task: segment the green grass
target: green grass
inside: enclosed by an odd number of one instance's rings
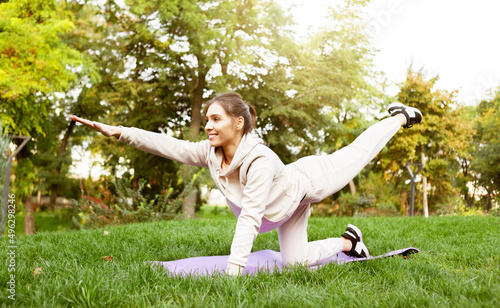
[[[16,255],[16,307],[163,307],[178,306],[201,307],[401,307],[500,307],[500,217],[483,217],[377,218],[311,218],[309,222],[309,239],[313,240],[341,235],[347,223],[353,222],[364,231],[365,240],[373,255],[378,255],[388,251],[411,246],[419,248],[422,252],[407,259],[396,257],[342,265],[328,265],[314,271],[298,267],[279,273],[240,277],[227,277],[223,276],[182,278],[170,276],[166,271],[150,268],[143,261],[158,260],[164,261],[197,256],[228,254],[236,221],[228,218],[172,221],[109,227],[109,235],[103,235],[103,229],[38,234],[31,236],[18,236]],[[253,250],[279,249],[276,231],[259,235]],[[0,268],[0,306],[13,305],[7,297],[7,266]],[[7,256],[7,242],[3,239],[0,251],[1,256]],[[102,256],[113,256],[114,262],[102,261]],[[31,274],[37,266],[43,269],[40,275]]]

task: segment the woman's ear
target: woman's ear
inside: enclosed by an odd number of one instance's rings
[[[243,117],[242,116],[238,117],[238,118],[236,122],[236,126],[237,130],[242,130],[244,127],[244,123],[245,125],[244,121],[245,121]]]

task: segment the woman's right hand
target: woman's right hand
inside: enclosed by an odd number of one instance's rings
[[[71,115],[70,118],[72,120],[80,123],[94,130],[99,132],[105,136],[108,137],[113,136],[117,139],[119,139],[121,135],[122,130],[121,127],[108,125],[101,123],[77,117],[78,116]]]

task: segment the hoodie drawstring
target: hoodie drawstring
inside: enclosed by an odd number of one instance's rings
[[[224,191],[225,203],[228,204],[227,201],[227,194],[228,182],[228,177],[224,176],[226,184],[224,187]],[[218,167],[216,171],[217,180],[219,184],[219,186],[223,186],[220,181],[220,170]]]

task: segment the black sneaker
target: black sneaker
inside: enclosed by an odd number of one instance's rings
[[[355,226],[351,224],[348,224],[347,229],[342,236],[343,237],[351,241],[352,247],[350,251],[344,253],[349,256],[352,256],[358,258],[363,258],[370,257],[369,251],[363,242],[362,238],[362,234],[360,230]]]
[[[409,107],[401,103],[397,102],[390,104],[387,108],[387,110],[391,116],[393,116],[399,114],[403,114],[406,118],[406,124],[402,127],[406,128],[409,128],[413,126],[413,124],[417,124],[421,122],[422,120],[422,114],[418,109],[413,107]]]

